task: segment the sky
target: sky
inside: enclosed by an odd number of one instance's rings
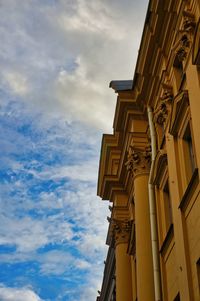
[[[102,276],[107,249],[105,243],[108,224],[106,218],[109,213],[108,207],[109,203],[96,197],[98,168],[102,133],[112,133],[112,125],[116,100],[116,95],[109,87],[109,81],[117,79],[132,79],[147,8],[147,0],[0,0],[0,139],[1,143],[0,152],[0,301],[94,301],[101,286]]]

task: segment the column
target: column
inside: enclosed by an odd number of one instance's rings
[[[128,160],[129,165],[128,167],[131,172],[133,177],[134,187],[135,216],[136,244],[136,263],[137,285],[137,296],[139,301],[155,301],[154,290],[153,265],[152,254],[151,241],[150,218],[149,206],[148,191],[148,182],[150,165],[151,159],[151,155],[150,150],[144,146],[137,148],[135,146],[131,146],[129,150],[129,155]]]
[[[133,301],[132,296],[132,285],[131,264],[131,256],[127,254],[130,227],[128,222],[120,221],[115,221],[115,245],[116,267],[116,300],[119,301]]]
[[[138,300],[143,300],[154,301],[154,283],[153,272],[152,251],[151,244],[150,221],[149,211],[148,188],[148,177],[147,173],[142,175],[138,175],[134,181],[135,192],[134,190],[135,198],[135,212],[136,234],[136,260],[137,282],[137,288]]]

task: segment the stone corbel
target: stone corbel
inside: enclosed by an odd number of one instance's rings
[[[190,46],[190,41],[187,35],[185,34],[183,34],[179,41],[179,43],[176,53],[177,56],[179,61],[182,62],[187,58],[187,56]]]
[[[193,15],[191,12],[185,11],[183,13],[184,20],[183,18],[183,30],[185,30],[185,32],[189,32],[193,34],[195,29],[196,24],[195,19],[194,13]]]
[[[132,175],[134,177],[140,174],[143,174],[149,172],[151,159],[151,150],[150,146],[147,146],[144,150],[139,148],[137,148],[134,146],[129,146],[127,158],[128,159],[126,163],[125,164],[127,168],[127,169]]]
[[[183,14],[183,21],[182,28],[179,30],[178,35],[178,40],[174,47],[177,50],[175,50],[177,57],[180,62],[183,62],[187,57],[187,55],[191,47],[193,41],[193,37],[196,23],[195,24],[195,20],[194,15],[189,12],[185,11]]]
[[[172,86],[164,84],[163,85],[163,93],[158,102],[158,104],[156,109],[154,112],[154,121],[160,125],[161,126],[163,126],[166,121],[167,117],[168,118],[170,110],[171,110],[171,106],[173,98],[173,93]]]

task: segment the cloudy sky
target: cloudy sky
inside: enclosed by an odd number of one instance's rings
[[[104,202],[96,197],[96,187],[101,138],[103,132],[111,133],[116,96],[108,87],[111,80],[118,79],[132,79],[147,7],[147,0],[0,0],[0,143],[0,301],[96,301],[97,290],[101,287],[103,264],[107,250],[105,243],[107,228],[108,202]]]

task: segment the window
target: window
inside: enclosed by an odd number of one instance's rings
[[[185,165],[187,182],[189,182],[195,169],[195,162],[194,151],[193,147],[191,131],[189,123],[188,124],[185,131],[183,138],[183,151],[185,159]]]
[[[174,300],[175,301],[180,301],[180,294],[178,293]]]
[[[167,180],[164,187],[163,192],[164,211],[165,217],[165,227],[167,233],[169,229],[169,228],[172,223],[172,212],[171,201],[169,189],[169,179],[167,179]]]
[[[113,291],[113,293],[111,297],[111,301],[116,301],[116,286]]]
[[[197,275],[198,279],[199,291],[200,293],[200,257],[199,260],[197,262]]]
[[[158,225],[159,231],[158,229],[160,247],[161,247],[168,233],[173,222],[172,213],[172,202],[170,192],[169,176],[168,171],[168,166],[167,155],[165,150],[160,150],[157,155],[156,158],[154,168],[155,166],[155,172],[153,181],[156,186],[156,201],[157,211]]]
[[[189,188],[194,175],[195,175],[196,166],[195,153],[195,148],[193,142],[192,125],[190,111],[188,90],[184,90],[179,92],[174,99],[170,124],[170,128],[169,130],[170,134],[174,136],[174,139],[176,151],[176,158],[179,171],[179,176],[180,178],[179,185],[181,197],[183,197],[186,192]]]
[[[174,61],[173,67],[173,71],[176,85],[176,90],[179,91],[179,89],[180,89],[183,78],[184,73],[183,72],[183,67],[182,63],[179,59],[177,55]]]

